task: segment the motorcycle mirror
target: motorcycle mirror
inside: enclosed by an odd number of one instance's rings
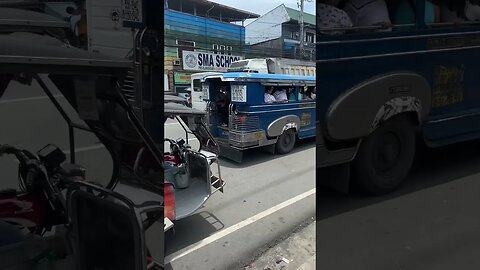
[[[181,146],[183,146],[185,144],[185,140],[181,138],[177,139],[177,144]]]
[[[52,144],[48,144],[43,148],[38,151],[37,154],[41,161],[48,165],[49,166],[53,167],[57,167],[61,164],[66,161],[66,156],[64,152],[58,147],[57,146]]]

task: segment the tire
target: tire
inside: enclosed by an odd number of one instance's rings
[[[415,155],[415,134],[413,125],[404,117],[396,117],[387,121],[380,126],[362,142],[353,167],[359,186],[366,192],[372,195],[382,195],[393,191],[398,188],[408,175],[413,163]]]
[[[295,145],[296,139],[296,135],[294,130],[293,129],[289,129],[285,131],[284,131],[279,137],[276,143],[276,152],[280,154],[284,154],[288,153],[292,151]]]

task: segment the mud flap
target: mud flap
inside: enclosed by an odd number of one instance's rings
[[[241,163],[243,160],[243,151],[232,148],[225,145],[220,144],[220,157],[226,158],[233,161],[237,163]]]
[[[348,194],[350,187],[350,163],[346,163],[338,165],[322,168],[317,168],[316,177],[317,186],[322,186],[330,188],[341,193]]]
[[[275,148],[275,144],[271,144],[271,145],[264,146],[263,149],[267,152],[271,154],[275,154],[276,152]]]

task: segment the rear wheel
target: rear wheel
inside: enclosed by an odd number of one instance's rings
[[[288,129],[281,134],[276,143],[276,149],[277,153],[284,154],[288,153],[292,151],[295,145],[296,139],[296,135],[294,130],[292,129]]]
[[[408,120],[403,117],[396,117],[384,123],[379,127],[363,141],[356,158],[354,165],[355,174],[358,178],[358,182],[363,189],[370,194],[377,195],[388,193],[399,187],[402,182],[408,175],[414,160],[415,152],[415,135],[413,126]]]

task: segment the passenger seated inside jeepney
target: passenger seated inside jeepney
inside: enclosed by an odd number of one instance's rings
[[[330,30],[328,29],[342,29],[351,28],[353,25],[351,20],[348,14],[343,10],[340,7],[344,1],[340,0],[321,0],[317,2],[317,27],[320,34],[327,35],[337,35],[344,34],[346,31]]]
[[[264,98],[264,102],[267,103],[273,103],[277,101],[273,95],[274,89],[273,85],[272,87],[268,87],[265,89]]]
[[[415,0],[397,0],[393,7],[392,14],[392,22],[397,25],[406,24],[414,24],[416,19],[416,9]],[[426,24],[431,24],[440,22],[440,7],[438,6],[439,2],[438,0],[425,0],[425,12],[424,19]]]
[[[283,102],[288,102],[287,91],[284,89],[277,89],[273,94],[273,95],[275,98],[276,102],[282,103]]]
[[[463,21],[465,21],[465,1],[451,0],[445,0],[440,2],[439,6],[440,10],[440,22],[443,23],[459,23]]]
[[[479,21],[480,19],[480,1],[478,0],[467,0],[466,2],[465,0],[464,14],[466,19],[467,19],[470,21]]]
[[[307,100],[314,100],[315,98],[314,87],[307,87],[307,88],[304,94],[304,98],[302,99]]]
[[[385,0],[349,0],[345,5],[344,10],[349,16],[352,21],[354,27],[381,26],[381,29],[374,29],[374,31],[391,31],[391,22],[387,6]]]
[[[314,101],[316,98],[316,86],[314,86],[312,90],[311,97]]]
[[[304,100],[304,96],[305,90],[304,92],[304,88],[303,86],[298,88],[297,100],[300,101]]]
[[[294,102],[298,100],[298,96],[296,94],[295,88],[293,87],[289,87],[288,90],[288,101],[290,102]]]

